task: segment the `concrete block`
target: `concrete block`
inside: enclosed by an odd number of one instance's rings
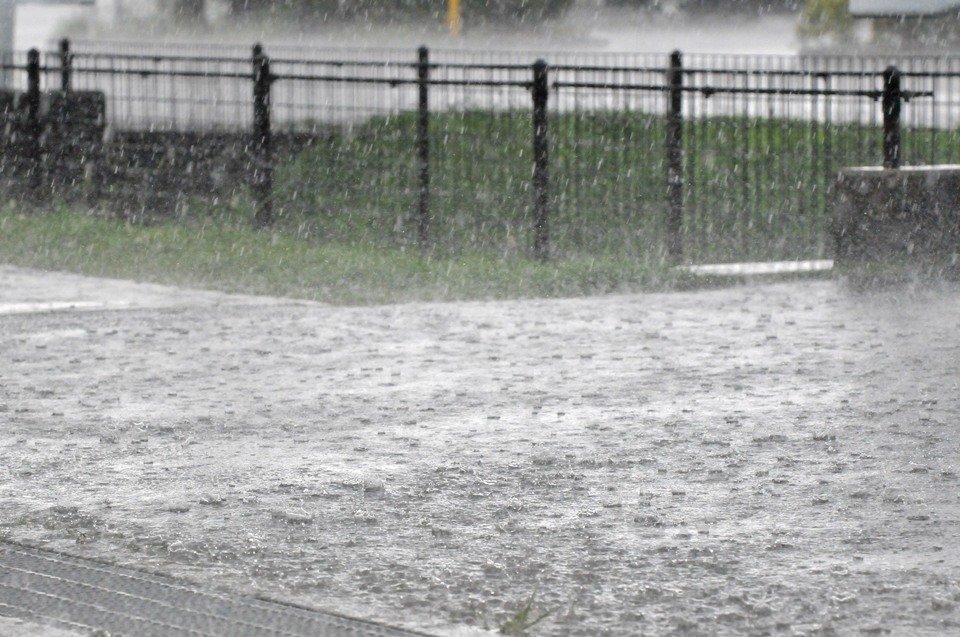
[[[865,266],[869,268],[903,267],[917,272],[956,276],[960,249],[960,165],[939,165],[893,169],[885,169],[878,167],[854,167],[841,170],[830,196],[831,229],[835,247],[835,265],[840,270]]]

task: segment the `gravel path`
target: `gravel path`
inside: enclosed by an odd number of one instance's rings
[[[848,293],[829,281],[777,284],[700,292],[560,300],[338,308],[303,302],[249,298],[0,267],[0,537],[112,561],[416,628],[452,634],[501,625],[536,591],[536,606],[553,612],[535,631],[553,635],[660,633],[940,634],[960,631],[959,468],[960,291],[949,289],[870,295]]]

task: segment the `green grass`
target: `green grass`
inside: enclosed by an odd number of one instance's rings
[[[365,304],[407,301],[571,296],[618,291],[664,289],[689,282],[667,269],[620,257],[571,258],[542,263],[520,256],[503,256],[487,253],[436,254],[423,256],[402,246],[376,249],[368,245],[313,240],[282,229],[258,233],[244,224],[224,219],[172,221],[149,226],[137,225],[63,208],[53,212],[22,212],[12,205],[0,211],[0,262],[37,268],[246,293],[284,296],[344,304]]]
[[[505,622],[500,628],[499,633],[510,637],[527,637],[533,628],[552,614],[553,610],[535,612],[537,592],[535,590],[516,613]]]
[[[314,143],[276,166],[274,199],[277,221],[273,231],[259,234],[249,228],[254,213],[250,194],[242,188],[215,203],[194,199],[178,217],[149,226],[121,223],[108,216],[69,211],[20,213],[13,207],[0,211],[0,261],[100,275],[353,304],[442,299],[541,297],[669,288],[692,284],[664,266],[666,201],[662,117],[635,113],[604,111],[551,115],[551,260],[546,264],[531,259],[530,113],[522,111],[494,113],[479,110],[431,115],[431,248],[424,256],[416,248],[416,174],[413,114],[374,118],[350,128],[329,129]],[[826,253],[827,187],[840,166],[876,163],[880,132],[872,127],[822,125],[779,119],[704,117],[688,120],[684,130],[685,159],[684,248],[688,262],[818,258]],[[916,131],[907,136],[906,162],[950,161],[960,148],[960,131]]]
[[[684,132],[684,247],[694,262],[815,258],[825,255],[828,191],[840,167],[879,163],[881,131],[877,127],[848,124],[820,124],[776,118],[699,117],[686,120]],[[554,253],[567,256],[609,253],[650,261],[662,258],[667,210],[664,158],[665,121],[659,116],[619,110],[553,114],[550,121],[551,237]],[[381,245],[412,245],[414,238],[417,191],[415,153],[416,114],[404,113],[388,117],[375,117],[348,130],[332,129],[319,142],[276,168],[276,208],[317,235],[340,240],[360,240]],[[531,242],[531,124],[529,111],[498,112],[473,110],[431,114],[431,186],[432,234],[438,246],[450,252],[479,250],[515,254],[526,252]],[[905,136],[907,162],[945,161],[960,148],[960,133],[916,130]]]

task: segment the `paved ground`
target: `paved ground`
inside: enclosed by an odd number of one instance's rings
[[[0,268],[0,419],[0,537],[112,561],[402,625],[453,634],[464,626],[498,628],[536,591],[536,606],[553,612],[536,630],[555,635],[658,633],[803,634],[855,633],[940,634],[960,631],[960,570],[958,477],[960,393],[960,294],[955,288],[854,295],[828,281],[753,286],[714,291],[562,300],[335,308],[318,304],[238,297]]]
[[[254,598],[201,589],[166,577],[7,543],[0,542],[0,613],[35,623],[22,628],[55,635],[61,626],[76,633],[105,632],[109,634],[166,637],[240,636],[331,637],[413,637],[414,633],[374,624]],[[38,629],[37,622],[47,624]]]
[[[76,630],[66,630],[55,627],[47,623],[38,623],[34,621],[27,621],[11,617],[0,615],[0,635],[7,637],[79,637],[90,632],[88,631],[80,632]]]

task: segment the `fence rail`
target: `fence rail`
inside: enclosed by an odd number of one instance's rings
[[[702,262],[750,259],[809,259],[827,256],[826,212],[830,185],[839,167],[864,164],[941,163],[960,159],[960,62],[952,58],[808,58],[682,55],[593,56],[555,55],[551,64],[515,53],[480,54],[457,51],[366,51],[276,49],[272,58],[262,49],[209,49],[205,56],[121,47],[97,51],[95,43],[64,43],[45,57],[34,51],[6,66],[32,105],[45,90],[102,92],[110,135],[176,133],[203,137],[232,133],[246,137],[247,172],[233,190],[250,194],[259,228],[291,216],[310,220],[322,233],[359,235],[395,242],[510,251],[528,245],[535,256],[612,251],[636,258]],[[37,144],[20,147],[41,163],[39,107],[30,106],[25,118]],[[275,142],[285,135],[308,141],[278,153]]]

